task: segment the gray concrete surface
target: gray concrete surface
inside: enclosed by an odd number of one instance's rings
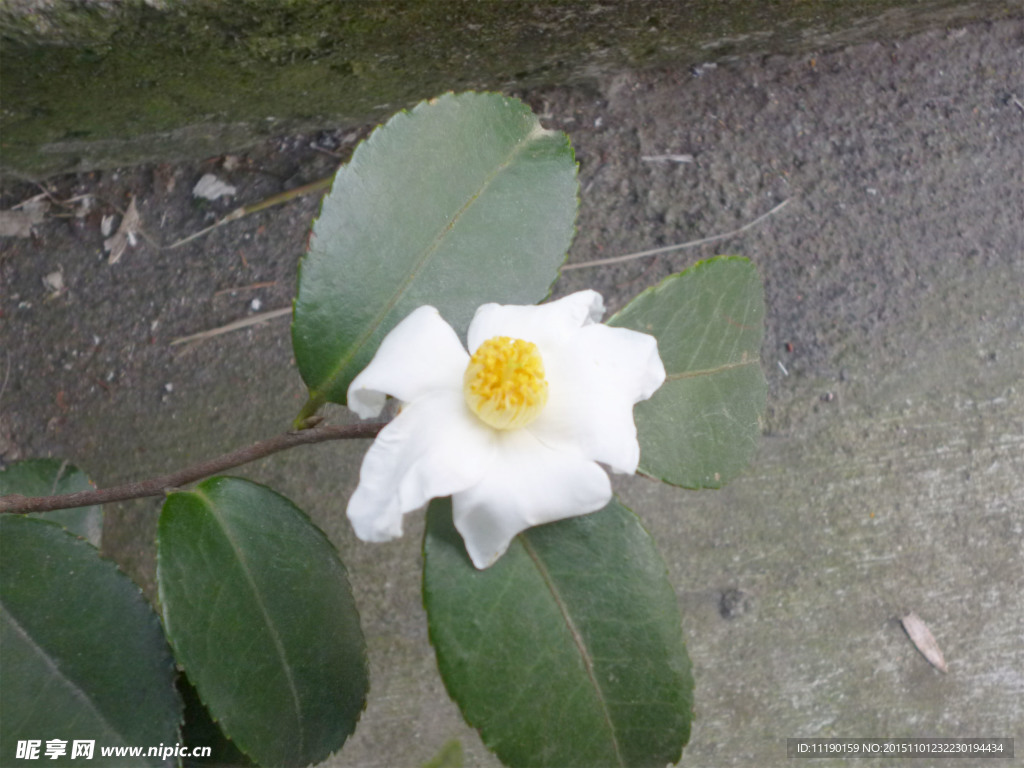
[[[770,388],[763,446],[748,473],[722,491],[692,493],[637,479],[617,480],[617,489],[659,542],[679,597],[697,680],[697,721],[682,766],[783,766],[787,737],[1004,736],[1024,747],[1024,190],[1024,26],[1006,20],[796,57],[751,58],[699,69],[664,69],[525,94],[549,126],[569,131],[581,162],[582,209],[572,262],[730,231],[787,198],[792,202],[768,222],[719,247],[563,275],[557,293],[596,286],[614,308],[647,285],[714,252],[743,253],[757,262],[766,283],[767,331],[762,357]],[[238,221],[178,250],[160,250],[145,241],[112,267],[101,254],[98,216],[58,219],[55,207],[31,239],[0,242],[4,387],[0,402],[1,457],[56,455],[74,459],[102,486],[164,470],[285,429],[304,399],[283,321],[182,347],[169,347],[170,339],[245,316],[258,297],[264,309],[287,305],[315,201],[306,199]],[[361,445],[322,445],[263,460],[243,473],[291,496],[327,530],[350,569],[370,646],[370,703],[353,738],[328,765],[370,768],[420,765],[451,737],[463,739],[468,767],[497,765],[445,695],[427,639],[419,594],[421,518],[411,517],[404,539],[383,546],[355,542],[342,511],[355,484]],[[147,233],[166,245],[230,209],[323,175],[356,137],[338,132],[282,138],[247,154],[235,171],[224,171],[220,158],[50,179],[46,186],[60,199],[91,191],[106,211],[135,195]],[[158,504],[143,501],[110,508],[103,547],[152,592],[152,531]],[[910,610],[927,622],[945,653],[950,672],[939,673],[916,651],[896,619]],[[202,206],[190,201],[190,186],[209,169],[238,185],[238,200]],[[66,292],[49,298],[42,278],[61,268]],[[38,190],[7,185],[4,208]],[[692,154],[691,163],[650,162],[645,155]],[[944,767],[979,765],[974,759],[942,761]]]

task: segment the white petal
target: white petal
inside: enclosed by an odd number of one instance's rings
[[[411,402],[424,393],[441,388],[457,389],[461,394],[464,374],[469,359],[455,332],[443,319],[436,308],[426,305],[416,309],[398,324],[384,339],[370,363],[350,384],[347,395],[348,406],[362,418],[378,416],[388,394],[404,402]]]
[[[533,342],[540,348],[542,356],[561,346],[570,337],[583,326],[599,321],[605,312],[601,295],[592,290],[584,290],[570,295],[556,301],[534,306],[486,304],[479,307],[468,329],[468,345],[471,354],[485,341],[496,336],[507,336]]]
[[[359,485],[349,501],[347,512],[357,536],[364,541],[385,541],[401,535],[403,515],[420,507],[431,499],[456,493],[478,483],[491,463],[495,450],[493,432],[472,416],[465,404],[461,390],[455,393],[446,390],[427,394],[403,408],[399,415],[381,431],[365,456],[361,468]]]
[[[544,362],[549,385],[549,397],[544,411],[527,429],[551,447],[579,451],[587,458],[607,464],[618,472],[635,473],[639,460],[639,450],[633,413],[634,404],[651,396],[663,384],[666,374],[653,336],[630,330],[599,325],[582,327],[559,354]]]
[[[607,475],[597,464],[574,453],[552,450],[535,439],[525,430],[501,433],[492,465],[481,480],[471,487],[453,495],[453,517],[455,526],[462,536],[471,559],[477,568],[487,568],[501,556],[518,533],[533,526],[595,511],[605,506],[611,498],[611,486]]]

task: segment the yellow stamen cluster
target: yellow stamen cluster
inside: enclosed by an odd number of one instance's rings
[[[548,399],[548,388],[541,356],[535,343],[498,335],[481,344],[471,358],[464,375],[464,394],[468,406],[480,419],[493,428],[504,430],[518,429],[534,421],[543,409]]]

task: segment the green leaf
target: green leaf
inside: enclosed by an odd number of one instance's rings
[[[194,491],[172,493],[166,501],[159,521],[158,582],[166,629],[178,659],[209,710],[229,738],[258,763],[271,766],[303,766],[321,761],[340,747],[353,730],[366,701],[367,675],[364,641],[345,569],[329,541],[292,502],[264,487],[245,480],[217,476],[200,484]]]
[[[436,755],[427,762],[423,764],[422,768],[463,768],[464,762],[464,754],[461,742],[457,739],[451,739],[443,745]]]
[[[718,488],[741,472],[754,455],[760,435],[767,389],[759,358],[763,331],[764,304],[762,283],[755,267],[746,258],[720,257],[699,263],[640,294],[608,323],[655,335],[667,373],[667,380],[651,399],[637,405],[634,411],[641,451],[640,472],[686,488]]]
[[[182,760],[182,768],[201,768],[238,766],[244,768],[255,765],[252,761],[242,753],[232,741],[226,737],[203,704],[197,692],[185,674],[179,674],[177,681],[177,687],[184,703],[184,714],[181,729],[182,743],[188,746],[190,755]],[[209,754],[195,752],[200,748],[209,750]]]
[[[683,640],[676,597],[652,540],[632,513],[615,500],[600,512],[530,529],[515,539],[507,553],[486,571],[476,571],[466,555],[462,539],[452,525],[450,499],[430,503],[425,541],[424,599],[428,614],[430,635],[446,687],[468,721],[504,763],[511,766],[586,766],[663,766],[677,761],[689,737],[693,681]]]
[[[31,497],[47,496],[93,490],[94,486],[84,472],[67,462],[56,459],[30,459],[13,463],[0,471],[0,496],[15,493]],[[85,539],[98,548],[101,542],[103,518],[101,506],[95,505],[86,507],[42,513],[34,516],[53,521]]]
[[[174,687],[174,664],[157,617],[136,586],[110,562],[101,558],[95,548],[51,522],[20,515],[0,515],[0,681],[0,752],[4,765],[13,763],[18,740],[42,740],[41,758],[47,739],[67,740],[66,754],[59,764],[69,764],[74,740],[94,741],[93,759],[72,762],[93,765],[164,765],[158,757],[140,756],[121,760],[99,759],[101,747],[174,745],[177,741],[182,704]]]
[[[307,254],[302,258],[292,331],[296,362],[311,393],[305,416],[325,401],[345,404],[348,384],[369,362],[383,337],[414,308],[433,304],[461,335],[479,305],[488,302],[532,304],[546,297],[573,237],[578,185],[573,153],[567,135],[543,129],[534,114],[521,101],[489,93],[447,94],[396,115],[357,148],[348,164],[339,170],[314,225]]]

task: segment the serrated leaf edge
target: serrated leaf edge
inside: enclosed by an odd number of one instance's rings
[[[286,677],[295,707],[296,721],[299,732],[299,752],[305,744],[305,733],[303,727],[303,714],[292,674],[278,634],[266,611],[262,600],[257,600],[266,623],[271,632],[271,637],[279,659],[286,671]],[[190,495],[201,501],[209,512],[236,554],[238,563],[242,564],[246,580],[255,596],[259,594],[251,575],[251,571],[220,517],[215,514],[213,500],[201,489],[206,482],[191,491],[176,492],[169,495],[168,500],[175,495]],[[239,749],[254,762],[259,762],[249,749],[235,736],[230,733],[224,718],[216,716],[211,709],[207,698],[203,695],[200,683],[195,678],[189,677],[202,702],[207,708],[212,718],[227,738],[234,742]],[[168,639],[174,647],[178,646],[172,635],[172,631],[165,609],[164,620]],[[216,477],[209,480],[218,480],[224,478]]]
[[[110,732],[118,737],[122,744],[131,744],[118,728],[112,726],[109,720],[88,694],[82,689],[80,685],[62,672],[58,666],[52,662],[50,654],[32,638],[7,606],[0,602],[0,614],[7,618],[15,629],[36,649],[51,668],[80,698],[88,703],[90,708],[108,728]],[[99,560],[115,578],[124,579],[134,587],[141,600],[143,607],[149,611],[150,619],[160,625],[160,618],[145,598],[137,583],[123,572],[117,564],[101,555],[98,549],[87,540],[69,530],[57,522],[40,517],[24,517],[34,524],[41,524],[55,527],[74,540],[88,546]],[[184,705],[175,688],[175,696],[179,705],[176,720],[176,730],[179,735],[184,715]],[[165,651],[170,651],[169,639],[163,631]],[[167,658],[173,667],[173,657],[168,653]]]
[[[575,152],[566,133],[543,128],[538,117],[522,100],[499,93],[487,91],[479,92],[473,91],[457,93],[449,91],[439,97],[421,101],[410,110],[401,110],[375,129],[357,145],[349,161],[343,168],[347,168],[356,159],[357,153],[367,151],[381,131],[386,129],[397,116],[413,118],[418,110],[435,103],[442,98],[457,98],[465,94],[496,96],[508,101],[521,103],[530,115],[534,124],[530,131],[517,142],[508,158],[485,179],[482,185],[433,239],[432,243],[410,269],[406,278],[357,341],[353,342],[334,368],[316,387],[309,387],[309,401],[296,419],[296,423],[309,416],[327,401],[326,393],[339,374],[377,331],[384,320],[443,241],[445,233],[451,230],[455,223],[493,182],[521,153],[526,148],[531,146],[539,139],[563,136],[572,156],[574,171],[574,176],[578,176],[578,165],[575,160]],[[333,185],[321,202],[321,209],[313,224],[321,218],[323,202],[333,193]],[[293,301],[293,329],[298,298],[297,294]],[[548,289],[548,296],[559,276],[557,272]],[[299,283],[301,286],[301,271],[306,253],[299,263]],[[578,183],[575,197],[577,216],[579,205]],[[564,264],[568,256],[568,245],[560,263]],[[575,235],[575,225],[569,245]]]

